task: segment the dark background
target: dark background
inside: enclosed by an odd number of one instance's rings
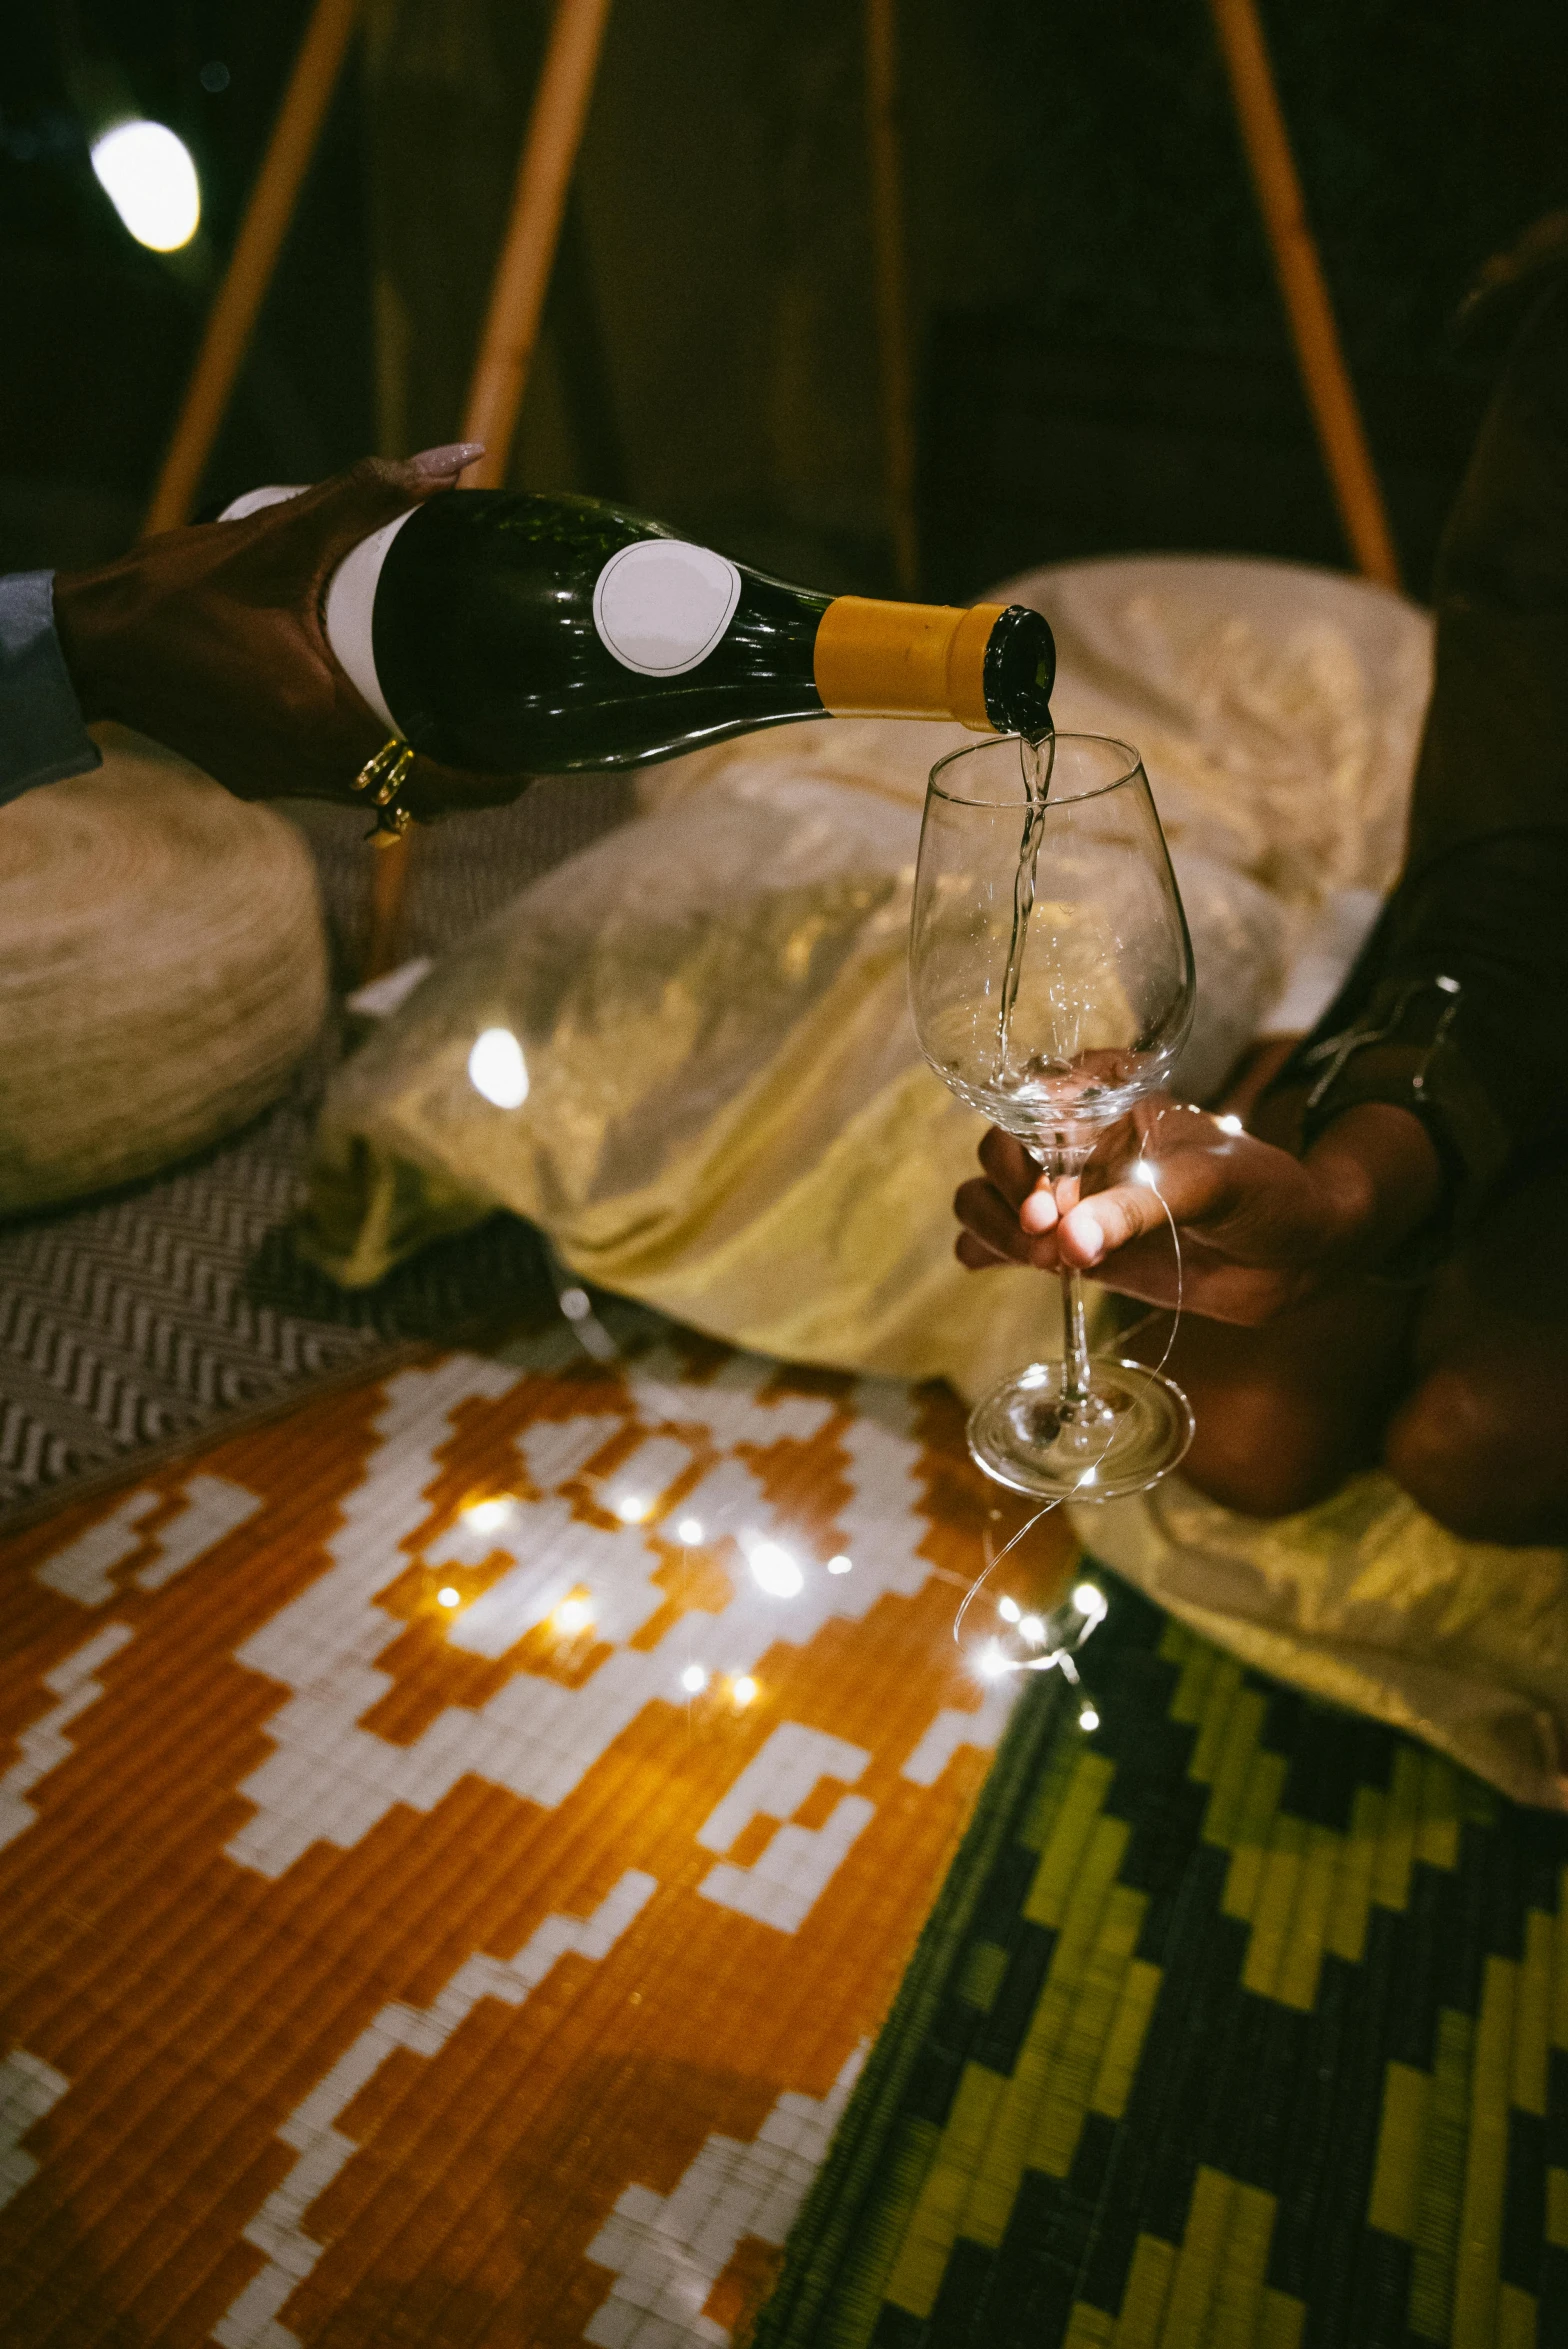
[[[8,0],[0,40],[0,560],[8,568],[86,560],[118,550],[135,537],[194,354],[197,332],[243,208],[308,11],[298,0]],[[211,472],[214,484],[314,478],[370,445],[372,406],[362,78],[346,73]],[[174,128],[194,153],[202,186],[203,222],[195,246],[170,257],[144,251],[125,231],[89,168],[87,137],[109,119],[143,113]],[[227,86],[208,91],[202,67],[227,69]]]
[[[1182,546],[1346,560],[1300,393],[1203,0],[906,0],[900,15],[908,229],[921,410],[921,518],[926,592],[959,597],[1023,563],[1116,550]],[[621,496],[734,550],[834,588],[887,586],[861,106],[860,11],[845,0],[619,0],[513,470],[518,481]],[[307,12],[301,0],[12,0],[0,40],[0,566],[88,560],[128,544],[152,483],[195,342]],[[1485,396],[1494,354],[1454,343],[1446,322],[1482,260],[1568,194],[1568,11],[1545,0],[1266,0],[1265,17],[1308,199],[1412,591],[1426,592],[1436,536]],[[370,446],[397,452],[453,436],[546,19],[542,0],[374,0],[314,169],[206,490],[313,478]],[[132,110],[169,122],[196,154],[206,211],[197,249],[164,259],[134,246],[90,174],[88,132]]]

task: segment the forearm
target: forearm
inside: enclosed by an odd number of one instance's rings
[[[1438,1195],[1428,1203],[1421,1256],[1405,1259],[1406,1274],[1444,1253],[1477,1217],[1508,1168],[1560,1139],[1568,1112],[1568,1029],[1560,1009],[1568,994],[1568,831],[1494,833],[1404,879],[1341,994],[1260,1106],[1260,1132],[1283,1095],[1296,1104],[1295,1135],[1277,1137],[1307,1155],[1353,1114],[1378,1106],[1424,1128],[1439,1172]]]
[[[1306,1152],[1303,1163],[1323,1202],[1324,1251],[1312,1271],[1311,1287],[1380,1269],[1410,1243],[1442,1204],[1445,1174],[1436,1147],[1422,1122],[1406,1110],[1377,1102],[1351,1108],[1332,1122]]]

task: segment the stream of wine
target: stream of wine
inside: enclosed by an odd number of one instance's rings
[[[1026,812],[1014,885],[1012,925],[998,1016],[996,1077],[999,1082],[1006,1082],[1010,1030],[1020,982],[1028,925],[1035,901],[1037,870],[1055,752],[1055,731],[1034,740],[1020,737],[1019,750],[1026,795]]]

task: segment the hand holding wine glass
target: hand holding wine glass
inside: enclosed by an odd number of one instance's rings
[[[1038,746],[1007,736],[952,755],[933,770],[926,803],[911,934],[911,996],[922,1051],[946,1084],[1018,1140],[1053,1181],[1080,1173],[1101,1135],[1166,1083],[1192,1017],[1194,986],[1190,941],[1167,851],[1139,759],[1126,745],[1090,736],[1055,736]],[[970,1419],[970,1450],[990,1475],[1016,1489],[1048,1498],[1105,1498],[1145,1488],[1178,1462],[1192,1437],[1191,1411],[1174,1383],[1134,1363],[1089,1359],[1078,1267],[1063,1257],[1064,1360],[1030,1367],[981,1399]]]
[[[954,1203],[961,1223],[959,1259],[973,1270],[1011,1261],[1054,1272],[1071,1262],[1110,1289],[1158,1307],[1175,1304],[1179,1277],[1166,1212],[1181,1233],[1180,1286],[1187,1310],[1211,1320],[1252,1327],[1267,1323],[1330,1286],[1374,1267],[1421,1226],[1439,1194],[1442,1173],[1426,1132],[1407,1113],[1386,1105],[1360,1105],[1336,1120],[1303,1159],[1227,1117],[1155,1096],[1101,1137],[1080,1176],[1053,1183],[1016,1139],[994,1127],[981,1145],[982,1176],[962,1186]],[[1156,1174],[1157,1192],[1138,1176],[1140,1167]]]

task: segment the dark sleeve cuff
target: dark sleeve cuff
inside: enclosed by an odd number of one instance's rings
[[[95,769],[102,756],[90,737],[63,656],[54,621],[51,570],[0,576],[0,806],[37,786]]]

